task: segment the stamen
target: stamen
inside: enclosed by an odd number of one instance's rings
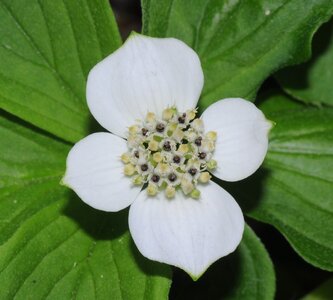
[[[154,153],[152,157],[154,162],[158,163],[162,161],[164,157],[162,155],[160,152],[155,152],[157,153]]]
[[[159,143],[155,140],[154,141],[153,139],[149,142],[148,147],[151,151],[158,151],[159,147]]]
[[[199,181],[203,183],[207,183],[211,178],[211,174],[210,176],[209,172],[203,172],[200,174]]]
[[[126,164],[130,162],[131,159],[129,154],[127,153],[123,153],[121,156],[121,158],[122,162]]]
[[[217,167],[217,163],[216,160],[212,160],[214,159],[210,160],[207,164],[207,168],[211,170],[216,168]]]
[[[176,189],[175,188],[171,186],[167,186],[166,191],[165,189],[165,193],[166,197],[170,199],[174,197],[176,192]]]
[[[131,164],[126,164],[124,168],[124,174],[127,176],[132,176],[135,172],[135,167]]]
[[[189,146],[186,144],[183,144],[179,145],[178,151],[184,154],[188,152],[189,152]]]
[[[164,110],[162,115],[163,119],[167,121],[171,119],[172,118],[174,113],[174,109],[170,108],[168,108]]]
[[[194,191],[193,189],[190,195],[191,197],[195,199],[199,199],[201,193],[200,192],[198,189],[194,189]]]
[[[138,176],[133,179],[133,184],[136,185],[142,185],[143,183],[143,177],[142,176]]]
[[[147,190],[147,194],[150,196],[155,196],[157,194],[158,190],[157,186],[154,184],[148,184]]]

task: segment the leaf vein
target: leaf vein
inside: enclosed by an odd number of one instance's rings
[[[56,216],[55,218],[51,219],[49,223],[48,222],[46,226],[40,228],[36,233],[34,236],[34,238],[42,232],[49,226],[60,218],[60,216]],[[14,256],[11,257],[7,263],[0,271],[0,273],[3,273],[9,266],[13,261],[20,253],[20,251],[16,252],[15,252]],[[30,239],[27,243],[25,243],[21,250],[26,248],[33,240],[34,239]],[[25,221],[25,223],[29,221],[29,219],[39,213],[41,211],[39,211],[35,213],[35,214]]]
[[[0,73],[0,77],[1,77],[5,80],[11,81],[12,82],[24,88],[29,90],[30,89],[31,91],[41,95],[41,96],[46,97],[60,105],[70,110],[75,113],[81,115],[79,116],[84,116],[84,112],[83,114],[82,110],[76,110],[72,107],[67,105],[66,103],[59,101],[59,99],[57,99],[34,87],[30,86],[25,83],[18,81],[15,79],[7,77],[6,75],[1,72]],[[27,106],[21,105],[25,107]],[[12,102],[17,102],[15,101],[14,101]]]
[[[331,180],[317,176],[307,173],[305,173],[300,170],[295,168],[291,168],[287,166],[280,162],[270,159],[271,162],[266,163],[274,169],[278,169],[303,176],[303,177],[307,177],[321,181],[326,183],[331,184],[333,183]]]
[[[116,273],[118,284],[119,282],[119,289],[121,297],[121,299],[125,299],[124,294],[122,289],[120,273],[120,270],[116,260],[114,256],[114,251],[112,241],[109,241],[110,256],[112,261],[115,266]]]
[[[298,155],[306,156],[325,157],[332,157],[333,155],[333,153],[323,153],[318,151],[318,149],[313,149],[317,151],[316,152],[312,152],[308,151],[309,149],[294,148],[284,147],[274,147],[273,145],[273,147],[269,149],[269,153],[275,154],[288,155],[295,155],[300,156]]]
[[[72,34],[75,45],[75,50],[77,54],[78,59],[81,71],[82,76],[85,77],[84,75],[85,73],[83,69],[82,59],[79,51],[78,42],[76,37],[74,28],[72,18],[69,12],[68,8],[66,4],[66,1],[62,0],[62,1],[64,5],[65,10],[69,20],[70,27]]]
[[[18,19],[14,14],[9,8],[7,5],[6,6],[2,0],[0,4],[11,18],[12,18],[16,25],[27,41],[28,41],[35,51],[36,54],[47,64],[49,68],[63,83],[65,88],[69,91],[70,91],[74,99],[81,103],[80,98],[76,93],[75,95],[75,93],[71,86],[64,79],[61,75],[50,63],[42,53],[36,44],[33,39],[24,28],[21,24]],[[45,13],[39,1],[40,0],[38,0],[38,4],[39,4],[44,15]],[[49,33],[49,29],[47,25],[46,24],[46,28]],[[50,46],[52,46],[52,43],[50,43]]]
[[[68,125],[61,123],[58,122],[57,119],[54,119],[41,113],[26,106],[22,105],[14,100],[10,100],[2,95],[0,93],[0,97],[5,100],[8,101],[13,102],[17,105],[23,107],[36,114],[53,122],[55,122],[59,124],[63,127],[69,129],[69,130],[78,134],[82,136],[83,134],[83,132],[77,131],[79,130],[73,128]],[[2,107],[0,108],[4,110],[5,111],[10,113],[12,112]],[[33,123],[26,121],[29,123],[33,125],[34,125]],[[1,73],[0,76],[1,78]]]
[[[44,298],[46,299],[51,293],[54,289],[61,281],[64,278],[77,268],[77,267],[88,259],[91,255],[92,247],[94,250],[94,245],[97,244],[93,241],[92,241],[87,253],[87,254],[84,258],[79,261],[78,261],[76,266],[73,265],[72,267],[65,271],[65,273],[61,274],[56,282],[54,282],[52,287],[51,288],[47,293]],[[79,287],[80,283],[78,282],[76,287],[75,288],[76,291],[73,290],[73,296],[75,296]]]
[[[305,203],[319,211],[325,214],[327,214],[333,216],[333,212],[329,211],[328,210],[321,207],[317,204],[307,199],[302,195],[297,192],[288,185],[280,180],[276,179],[277,178],[272,178],[272,181],[283,190],[288,193],[295,197],[300,199],[301,200]]]
[[[167,15],[167,22],[165,26],[165,32],[164,36],[168,36],[167,35],[169,28],[170,21],[170,17],[172,10],[172,8],[174,4],[174,0],[171,0],[168,10]]]
[[[30,270],[28,271],[30,272],[24,279],[19,288],[19,289],[16,290],[14,295],[13,296],[14,299],[15,297],[22,288],[24,284],[31,276],[36,269],[42,264],[44,260],[57,250],[64,244],[68,241],[79,232],[80,228],[75,228],[77,229],[73,232],[58,244],[57,244],[55,248],[51,249],[53,250],[49,252],[41,258],[41,260]],[[49,223],[48,227],[50,225]],[[33,240],[35,237],[32,239]]]
[[[199,37],[201,29],[206,12],[210,3],[210,0],[206,0],[206,3],[203,9],[202,8],[202,13],[198,22],[198,26],[196,27],[196,31],[194,36],[193,49],[197,50],[199,39]]]

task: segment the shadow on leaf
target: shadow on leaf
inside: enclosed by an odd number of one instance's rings
[[[120,237],[129,235],[128,228],[128,208],[117,212],[106,212],[97,210],[87,205],[77,197],[75,193],[71,191],[68,203],[64,210],[64,214],[78,223],[82,230],[83,230],[97,242],[100,241],[112,241],[117,242],[116,240],[122,238]],[[151,261],[142,256],[136,247],[131,237],[128,239],[127,246],[123,249],[128,251],[141,271],[148,276],[157,276],[166,278],[170,278],[171,276],[170,268],[166,265]]]
[[[309,87],[309,76],[312,66],[316,64],[317,60],[321,58],[321,57],[329,48],[333,38],[333,20],[323,25],[314,36],[312,44],[312,57],[309,61],[298,66],[292,66],[284,69],[277,73],[277,77],[284,87],[288,89],[299,90],[303,90]],[[295,71],[297,72],[297,76],[295,76]],[[292,70],[292,72],[289,71]]]
[[[217,183],[230,193],[238,203],[242,209],[245,214],[250,212],[260,205],[260,203],[262,196],[265,179],[269,176],[270,171],[261,167],[256,173],[249,177],[241,181],[235,182],[228,182],[224,181],[214,178],[214,181]]]
[[[194,299],[212,299],[210,300],[233,298],[235,291],[240,284],[240,274],[242,274],[241,266],[242,262],[241,252],[238,248],[234,253],[222,258],[211,266],[199,280],[195,282],[184,272],[178,269],[175,270],[173,284],[170,296],[171,299]]]

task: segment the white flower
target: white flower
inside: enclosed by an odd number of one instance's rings
[[[200,119],[195,119],[196,107],[203,85],[203,74],[198,55],[182,42],[172,38],[159,39],[132,34],[121,48],[96,65],[89,74],[87,86],[87,98],[89,109],[98,122],[111,133],[94,133],[80,141],[73,147],[68,156],[66,173],[63,179],[64,184],[72,188],[84,202],[97,209],[115,212],[130,206],[129,215],[129,228],[135,243],[142,254],[150,259],[180,267],[196,279],[216,260],[234,251],[241,240],[244,227],[243,213],[231,195],[214,182],[210,181],[209,171],[222,180],[237,181],[246,178],[257,170],[263,161],[268,147],[268,132],[271,126],[262,113],[250,102],[237,98],[223,99],[211,105],[202,115]],[[149,189],[141,190],[144,183],[149,183]],[[148,157],[141,158],[141,153],[147,153]],[[175,161],[170,163],[170,157],[175,157]],[[153,139],[157,142],[148,147]],[[172,134],[177,129],[176,139]],[[184,140],[179,130],[184,131]],[[131,138],[131,143],[127,143],[126,138]],[[203,154],[197,150],[210,152]],[[188,169],[189,164],[195,167]]]

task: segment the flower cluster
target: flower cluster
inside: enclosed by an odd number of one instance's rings
[[[244,228],[243,214],[235,199],[214,180],[236,181],[244,179],[254,173],[263,162],[268,148],[268,133],[272,125],[253,103],[239,98],[222,99],[213,103],[196,119],[196,108],[205,80],[198,55],[184,43],[172,38],[153,38],[133,33],[119,49],[96,65],[89,73],[87,84],[87,103],[94,117],[108,132],[93,133],[75,144],[68,155],[66,173],[62,182],[73,189],[84,202],[97,209],[114,212],[130,206],[128,217],[129,228],[134,241],[140,252],[147,258],[182,268],[195,280],[216,260],[234,251],[241,241]]]
[[[163,189],[167,198],[174,198],[176,191],[181,190],[184,194],[196,199],[200,197],[200,190],[196,188],[198,183],[207,183],[211,178],[209,172],[217,167],[217,162],[212,158],[215,147],[215,143],[217,136],[216,132],[211,131],[206,134],[204,132],[203,120],[196,118],[196,110],[189,110],[185,112],[178,112],[176,107],[164,109],[161,119],[158,119],[154,113],[148,112],[143,122],[130,126],[127,141],[128,151],[121,155],[121,159],[125,165],[124,168],[124,174],[133,178],[132,183],[140,186],[147,182],[147,195],[154,196]]]

